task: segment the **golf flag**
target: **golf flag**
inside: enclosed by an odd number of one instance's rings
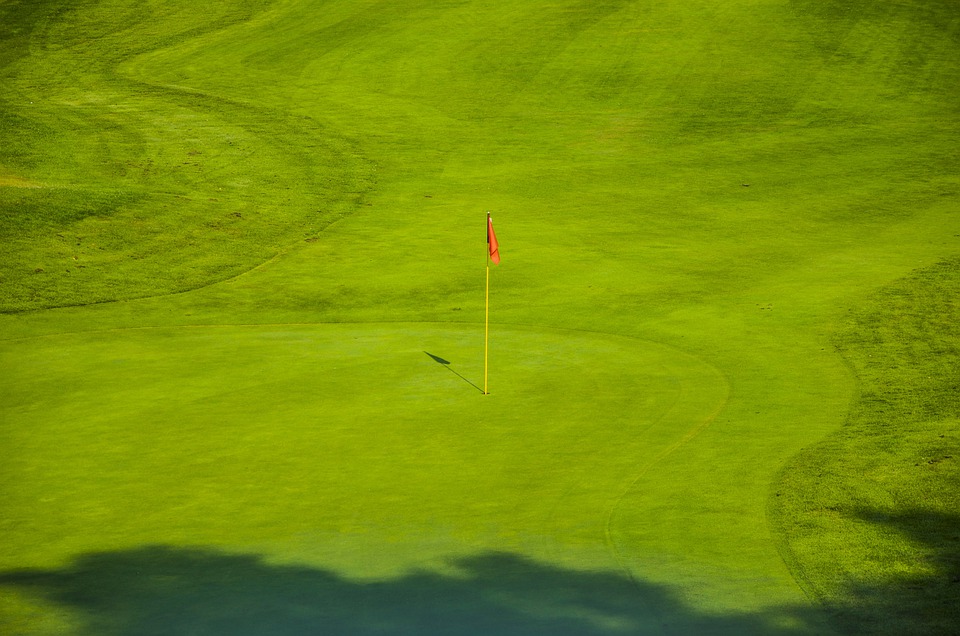
[[[490,214],[488,211],[487,216],[487,240],[490,260],[495,264],[499,264],[500,260],[498,242],[494,230]]]

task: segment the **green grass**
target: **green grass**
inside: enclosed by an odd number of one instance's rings
[[[955,623],[955,478],[956,411],[953,369],[957,236],[958,33],[960,16],[951,2],[696,2],[657,4],[539,0],[257,2],[215,7],[180,1],[81,0],[31,4],[0,0],[0,312],[0,443],[7,452],[0,472],[0,631],[23,634],[330,633],[934,633]],[[479,224],[493,210],[504,263],[492,270],[490,395],[482,396],[484,248]]]
[[[855,311],[837,337],[838,347],[860,379],[859,398],[842,430],[797,456],[784,471],[775,513],[787,537],[787,556],[812,595],[837,608],[846,629],[896,633],[948,633],[954,629],[953,603],[960,585],[960,519],[960,435],[957,428],[960,409],[957,372],[959,335],[957,331],[960,270],[954,258],[883,289]],[[823,553],[836,555],[824,560]]]
[[[1,71],[14,88],[4,96],[5,125],[0,128],[0,183],[13,192],[4,197],[0,235],[11,252],[0,268],[4,291],[0,312],[118,300],[189,290],[235,276],[276,255],[293,241],[311,237],[352,208],[369,187],[371,176],[352,144],[308,117],[291,115],[256,104],[185,89],[163,88],[131,80],[117,72],[117,64],[132,56],[218,31],[252,16],[253,10],[219,8],[199,15],[185,1],[161,6],[84,3],[25,11],[16,3],[6,11],[21,33],[41,26],[44,37],[35,39],[40,53],[13,60]],[[11,39],[5,46],[16,50],[19,40]],[[154,20],[156,9],[166,19]],[[49,14],[66,17],[46,20]]]

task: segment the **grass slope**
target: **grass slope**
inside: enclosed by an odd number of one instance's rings
[[[0,625],[15,633],[257,632],[438,633],[825,633],[830,612],[859,612],[863,597],[829,582],[847,537],[814,551],[801,531],[809,472],[801,451],[844,423],[859,380],[834,348],[837,333],[865,333],[846,323],[847,309],[909,273],[957,253],[957,17],[951,2],[693,2],[650,5],[621,1],[287,1],[208,8],[185,2],[107,0],[27,5],[5,0],[0,135],[0,229],[9,248],[0,264],[1,439],[13,458],[3,466]],[[479,218],[493,209],[505,261],[493,271],[492,396],[479,396],[483,270]],[[874,603],[881,625],[900,626],[896,607]],[[898,576],[878,573],[871,586],[896,585]]]

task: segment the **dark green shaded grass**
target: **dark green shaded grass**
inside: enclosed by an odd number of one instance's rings
[[[844,629],[856,633],[938,634],[952,632],[960,619],[957,599],[960,594],[960,350],[960,261],[950,260],[919,272],[875,294],[853,312],[835,344],[860,378],[859,396],[843,429],[795,458],[781,476],[773,511],[787,542],[785,550],[807,589],[835,610]]]
[[[715,616],[690,610],[671,589],[636,582],[611,573],[562,568],[511,553],[490,552],[446,561],[449,571],[417,570],[391,580],[369,580],[346,577],[337,571],[291,563],[272,563],[258,556],[209,549],[144,546],[136,549],[90,554],[59,568],[33,568],[0,575],[0,583],[42,595],[48,602],[89,612],[82,618],[46,615],[50,632],[76,630],[81,633],[154,635],[187,633],[236,634],[349,634],[353,635],[414,634],[429,636],[454,633],[466,636],[550,634],[556,636],[604,636],[659,633],[663,622],[647,613],[647,606],[663,607],[683,633],[795,635],[791,623],[800,617],[783,611]]]

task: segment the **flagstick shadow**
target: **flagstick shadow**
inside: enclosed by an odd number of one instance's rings
[[[467,383],[474,388],[483,393],[483,389],[482,389],[467,378],[452,368],[451,362],[425,351],[423,352],[436,362]]]

